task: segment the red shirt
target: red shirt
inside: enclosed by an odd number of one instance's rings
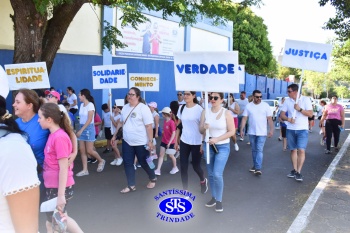
[[[175,131],[176,131],[176,126],[173,120],[171,119],[168,121],[164,120],[163,131],[162,142],[166,144],[168,144],[171,138],[172,133]],[[174,138],[170,144],[174,144],[175,142],[175,136]]]

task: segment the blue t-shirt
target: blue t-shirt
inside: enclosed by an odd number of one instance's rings
[[[15,119],[18,124],[20,129],[28,134],[29,139],[28,142],[36,158],[38,164],[42,167],[43,167],[44,157],[44,149],[50,132],[46,128],[46,130],[42,129],[38,121],[38,114],[37,114],[28,122],[23,122],[21,118]]]
[[[69,110],[68,113],[68,114],[70,118],[72,126],[74,127],[75,122],[75,118],[73,114],[73,112],[72,114]]]

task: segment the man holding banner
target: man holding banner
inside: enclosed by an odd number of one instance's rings
[[[307,146],[308,140],[308,117],[311,117],[313,114],[313,110],[310,98],[300,96],[299,101],[296,101],[298,94],[298,90],[299,88],[297,84],[290,84],[287,91],[289,98],[286,99],[281,110],[281,119],[288,122],[286,135],[289,149],[291,150],[291,157],[293,169],[287,176],[301,182],[303,179],[301,172],[302,167],[305,160],[305,151]],[[288,110],[288,117],[285,115]]]

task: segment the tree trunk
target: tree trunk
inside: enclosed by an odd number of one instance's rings
[[[10,0],[15,14],[12,17],[14,23],[15,37],[15,46],[13,63],[22,63],[39,62],[44,61],[47,65],[48,73],[50,73],[55,56],[71,22],[84,3],[88,2],[88,0],[75,0],[70,3],[65,3],[55,7],[53,10],[53,17],[49,20],[47,20],[47,14],[40,14],[36,8],[33,0]]]

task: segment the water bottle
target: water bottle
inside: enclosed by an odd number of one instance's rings
[[[338,126],[340,130],[340,132],[343,132],[344,130],[343,126],[342,128],[341,125],[338,125]]]
[[[149,169],[154,169],[155,167],[155,163],[154,165],[153,160],[149,155],[146,159],[147,162],[149,167],[151,168]]]

